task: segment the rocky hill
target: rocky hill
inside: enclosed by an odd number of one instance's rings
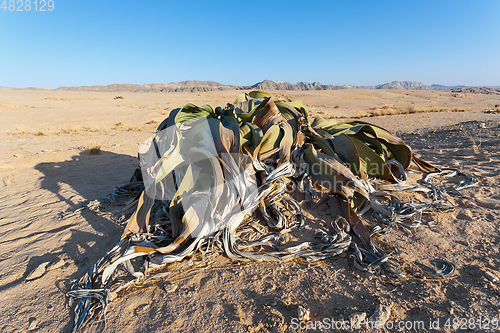
[[[447,86],[439,84],[432,84],[431,87],[435,90],[445,90],[456,89],[465,88],[467,87],[462,85],[456,86]]]
[[[110,92],[199,92],[242,89],[242,87],[221,84],[213,81],[197,81],[193,80],[191,81],[184,81],[176,83],[162,84],[146,84],[142,85],[128,84],[114,84],[105,86],[101,85],[74,87],[60,87],[55,90],[76,91]]]
[[[299,82],[295,84],[290,83],[285,81],[279,81],[265,80],[249,87],[244,87],[257,90],[296,90],[300,91],[311,90],[330,90],[345,89],[341,86],[329,85],[324,85],[317,82],[312,83],[304,82]]]
[[[435,90],[430,86],[425,85],[420,82],[410,81],[402,81],[404,82],[396,81],[392,81],[392,82],[379,85],[375,86],[375,89],[387,89],[408,90]]]
[[[470,87],[468,88],[462,88],[454,89],[453,88],[452,93],[470,93],[483,94],[496,95],[500,95],[500,88],[480,87]]]
[[[175,83],[163,84],[146,84],[142,85],[130,84],[123,84],[101,85],[74,87],[60,87],[55,90],[76,91],[111,92],[200,92],[230,90],[281,90],[290,91],[327,90],[350,89],[356,88],[363,89],[387,89],[410,90],[440,90],[463,89],[473,89],[463,86],[447,86],[436,84],[429,86],[420,82],[410,81],[395,81],[374,86],[363,86],[345,85],[341,86],[333,85],[325,85],[318,82],[311,83],[305,82],[299,82],[294,84],[284,81],[279,81],[265,80],[250,86],[243,86],[227,85],[212,81],[200,81],[192,80]],[[476,89],[492,89],[490,88],[473,88]],[[488,93],[495,93],[493,88],[493,92],[489,91]]]

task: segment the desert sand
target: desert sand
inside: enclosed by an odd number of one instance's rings
[[[309,264],[301,260],[285,263],[236,263],[221,255],[209,268],[136,289],[110,304],[107,316],[107,332],[294,332],[293,318],[297,318],[299,306],[309,310],[311,320],[347,320],[356,315],[370,317],[381,304],[391,307],[389,321],[409,324],[424,322],[421,332],[433,331],[429,323],[439,321],[439,331],[452,331],[444,325],[458,323],[469,331],[478,331],[479,320],[493,328],[492,319],[500,320],[500,234],[498,224],[500,220],[500,114],[483,112],[500,104],[499,95],[466,93],[454,94],[449,91],[423,91],[347,89],[332,91],[285,92],[277,91],[271,93],[302,101],[311,108],[312,114],[341,120],[357,118],[376,124],[398,134],[422,158],[438,166],[455,168],[479,180],[479,185],[462,190],[463,197],[451,199],[456,209],[426,217],[438,223],[435,228],[400,229],[378,239],[379,243],[398,248],[408,276],[407,280],[398,284],[389,283],[355,268],[349,255]],[[76,210],[85,201],[106,196],[114,187],[127,183],[138,164],[137,155],[139,144],[152,135],[156,127],[172,109],[190,102],[199,105],[224,106],[242,91],[191,93],[138,93],[82,92],[1,88],[0,96],[0,332],[71,332],[73,313],[66,296],[73,280],[78,279],[119,240],[123,227],[106,216],[87,211],[63,220],[58,219],[58,213]],[[416,273],[420,261],[430,258],[443,259],[456,264],[456,275],[446,280],[424,279]],[[327,200],[311,204],[306,214],[309,221],[332,219],[336,213],[330,209]],[[412,174],[409,183],[421,182],[422,174]],[[100,147],[100,154],[90,154],[89,148]],[[424,198],[417,195],[401,194],[401,198]],[[318,328],[298,331],[336,331]],[[94,332],[96,327],[89,327],[81,332]],[[413,113],[391,115],[407,110]],[[381,116],[363,117],[372,114]]]

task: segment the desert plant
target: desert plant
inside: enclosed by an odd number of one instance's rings
[[[60,133],[65,134],[77,134],[79,133],[79,129],[70,125],[67,126],[65,126],[62,130],[61,128]]]
[[[460,129],[465,136],[471,141],[472,147],[475,155],[478,155],[480,152],[481,142],[481,138],[479,137],[477,141],[477,143],[475,137],[467,130],[462,126]]]
[[[89,125],[85,126],[84,125],[82,129],[87,132],[99,132],[99,129],[97,128],[95,128]]]
[[[18,136],[28,134],[25,129],[24,129],[17,127],[12,131],[7,134],[13,135],[17,135]]]
[[[101,153],[101,146],[97,144],[93,144],[89,146],[88,145],[89,154],[92,155],[97,155]]]
[[[88,139],[88,143],[86,147],[87,151],[88,151],[89,155],[99,155],[101,152],[101,145],[97,140],[96,138],[92,136],[92,137]]]
[[[435,205],[446,205],[445,201],[435,197],[431,203],[404,203],[393,201],[392,197],[374,189],[376,185],[382,191],[415,189],[404,184],[410,164],[434,177],[442,171],[414,156],[409,146],[398,137],[381,127],[360,121],[340,122],[309,116],[309,110],[300,102],[293,102],[286,98],[275,98],[266,92],[254,91],[242,94],[224,108],[189,104],[174,110],[158,127],[154,137],[140,148],[141,171],[135,172],[131,183],[119,188],[98,203],[104,205],[126,198],[135,198],[127,207],[135,203],[134,213],[128,220],[120,241],[108,254],[98,261],[68,294],[72,300],[78,300],[75,309],[75,331],[84,323],[86,315],[99,308],[105,313],[113,272],[121,262],[135,278],[113,292],[153,279],[168,276],[171,272],[160,271],[169,264],[191,256],[187,265],[208,263],[223,250],[233,260],[284,261],[302,258],[310,262],[334,256],[354,247],[353,262],[360,269],[379,274],[390,280],[399,280],[405,277],[400,265],[376,243],[372,236],[382,231],[381,227],[368,230],[361,216],[371,208],[374,216],[390,226],[396,224],[414,227],[421,225],[421,214]],[[281,238],[283,234],[303,227],[306,221],[301,209],[308,200],[318,200],[318,191],[338,197],[342,208],[339,216],[328,222],[327,228],[314,231],[318,242],[290,246]],[[148,257],[144,272],[137,272],[129,260],[139,257]],[[436,193],[432,180],[427,177],[421,191]],[[384,196],[391,202],[387,206],[380,202]],[[299,203],[298,193],[306,199]],[[258,224],[257,219],[263,220],[267,225]]]

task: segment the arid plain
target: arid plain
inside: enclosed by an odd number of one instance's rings
[[[457,208],[428,217],[438,223],[437,227],[395,231],[379,239],[380,243],[398,247],[409,279],[398,284],[389,283],[356,269],[348,255],[309,264],[301,260],[285,263],[236,263],[221,255],[210,268],[167,281],[178,286],[174,292],[167,292],[163,286],[166,280],[141,288],[109,305],[107,317],[107,332],[268,332],[293,331],[299,306],[309,309],[311,320],[330,318],[338,320],[372,315],[380,304],[390,306],[390,321],[425,322],[424,331],[431,331],[429,323],[439,320],[440,330],[446,332],[445,322],[470,325],[486,318],[500,320],[500,227],[500,112],[500,95],[464,92],[350,89],[328,91],[270,91],[275,95],[303,101],[315,115],[342,120],[357,118],[383,127],[399,135],[418,156],[438,166],[455,168],[479,180],[479,184],[462,191],[463,197],[450,199]],[[224,106],[243,91],[216,91],[196,93],[83,92],[0,88],[0,332],[70,332],[72,323],[72,312],[66,294],[73,280],[79,278],[119,240],[123,227],[107,217],[89,211],[63,220],[58,219],[58,213],[77,209],[85,201],[103,197],[117,186],[127,183],[138,164],[137,155],[139,144],[153,134],[157,126],[172,110],[189,102],[199,105]],[[429,258],[445,259],[456,264],[456,273],[450,280],[425,280],[414,273],[420,261]],[[306,211],[308,221],[329,220],[337,213],[328,209],[328,201],[312,203]],[[422,175],[414,174],[409,181],[415,183],[421,181]],[[92,148],[101,150],[99,154],[89,154]],[[83,332],[93,332],[96,328],[86,328]],[[470,331],[478,331],[471,326],[465,326]],[[415,197],[403,193],[402,198]]]

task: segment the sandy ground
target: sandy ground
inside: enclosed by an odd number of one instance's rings
[[[374,108],[415,107],[424,108],[441,107],[466,111],[409,114],[362,118],[398,133],[420,157],[439,166],[456,168],[478,179],[480,185],[462,191],[464,198],[451,199],[457,209],[426,217],[438,222],[438,227],[396,231],[379,239],[379,243],[399,248],[409,279],[394,285],[355,269],[348,255],[310,264],[300,261],[284,263],[236,263],[222,256],[209,269],[178,277],[167,282],[178,286],[174,292],[166,292],[163,281],[133,291],[129,296],[114,301],[108,311],[106,332],[268,332],[294,331],[299,306],[309,310],[311,321],[347,320],[355,314],[372,316],[380,304],[390,306],[390,319],[396,326],[400,321],[413,331],[432,331],[431,324],[440,331],[454,331],[447,325],[457,324],[466,331],[479,331],[479,319],[483,328],[494,328],[493,318],[500,319],[499,281],[500,271],[500,236],[498,224],[500,217],[500,115],[482,112],[500,103],[498,96],[475,94],[454,96],[448,91],[406,91],[342,90],[306,92],[274,92],[308,104],[313,113],[329,117],[359,117],[373,112]],[[68,219],[58,220],[58,213],[78,208],[84,201],[105,196],[116,186],[126,183],[137,165],[138,144],[148,138],[169,111],[188,102],[223,106],[241,92],[231,91],[188,94],[102,93],[0,89],[0,332],[70,332],[72,323],[72,310],[65,295],[74,279],[78,279],[118,241],[123,227],[107,218],[88,211]],[[418,263],[428,258],[444,259],[455,263],[457,270],[453,278],[442,281],[423,279],[411,271],[418,270]],[[323,223],[336,215],[326,199],[310,206],[306,217],[310,223]],[[37,279],[35,270],[45,263],[48,271]],[[101,146],[101,155],[89,155],[88,147]],[[337,331],[318,327],[296,331]],[[422,175],[411,176],[410,183],[420,183]],[[123,95],[123,99],[114,99],[114,95]],[[94,327],[82,331],[94,332]]]

